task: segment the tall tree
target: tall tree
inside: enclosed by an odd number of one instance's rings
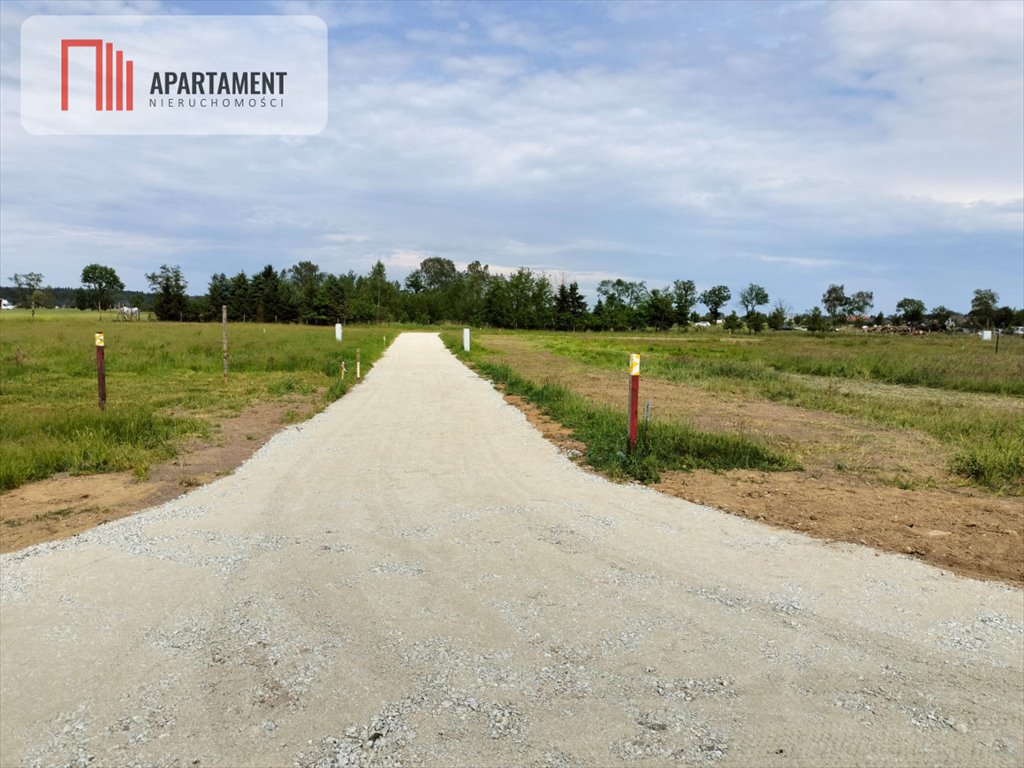
[[[530,269],[520,267],[508,280],[508,287],[509,303],[513,328],[530,328],[534,326],[533,311],[534,275]]]
[[[996,305],[998,301],[998,294],[992,290],[988,289],[976,289],[972,298],[970,314],[973,320],[980,325],[991,327]]]
[[[457,315],[460,322],[475,325],[481,325],[485,320],[485,298],[489,284],[492,278],[489,272],[489,266],[482,264],[478,259],[468,265],[466,271],[461,277],[461,281],[463,288],[459,295],[459,302]]]
[[[767,318],[767,324],[771,329],[776,331],[780,330],[785,326],[788,319],[791,314],[791,310],[781,299],[777,299],[772,311]]]
[[[873,292],[869,291],[858,291],[846,298],[848,299],[844,308],[848,314],[863,316],[873,307]]]
[[[699,302],[706,306],[713,322],[717,322],[720,316],[720,308],[731,300],[731,293],[728,287],[724,285],[717,285],[702,292],[699,297]]]
[[[254,310],[251,300],[251,285],[248,276],[243,271],[231,278],[228,305],[229,317],[235,321],[250,321],[254,319]]]
[[[912,298],[903,298],[897,303],[896,308],[905,324],[916,323],[922,322],[924,318],[925,307],[925,303],[920,300]]]
[[[644,312],[646,324],[660,331],[665,331],[671,328],[676,320],[676,313],[673,301],[673,293],[669,288],[661,289],[652,289],[644,307]]]
[[[690,315],[698,301],[698,296],[694,282],[690,280],[674,280],[672,289],[676,323],[681,327],[688,325]]]
[[[422,272],[418,268],[409,274],[405,280],[405,286],[406,290],[410,291],[414,294],[418,294],[425,291],[426,288]]]
[[[751,315],[758,307],[769,303],[769,297],[767,292],[762,286],[751,283],[741,291],[739,300],[745,311],[745,315]]]
[[[439,257],[429,257],[421,262],[419,267],[406,278],[406,288],[413,291],[413,297],[404,297],[405,313],[408,319],[423,323],[437,323],[447,321],[463,320],[464,307],[463,294],[470,289],[466,283],[465,276],[460,274],[451,260]]]
[[[850,300],[846,294],[842,284],[830,284],[822,297],[822,305],[834,323],[839,321],[841,315],[845,310]]]
[[[552,327],[555,322],[556,297],[549,278],[543,274],[535,274],[529,269],[522,267],[509,277],[495,276],[490,279],[484,300],[484,317],[488,323],[499,327],[516,328],[539,328]]]
[[[319,266],[309,261],[301,261],[286,272],[294,290],[299,318],[303,322],[317,322],[315,309],[319,292],[326,276],[321,270]]]
[[[535,277],[530,294],[530,320],[532,328],[552,328],[554,321],[554,290],[550,279],[546,274],[542,273]]]
[[[429,291],[443,289],[458,278],[458,272],[453,262],[448,259],[437,257],[428,257],[421,262],[419,269],[425,289]]]
[[[259,322],[289,322],[298,318],[298,309],[287,281],[282,279],[282,273],[278,273],[273,266],[268,264],[251,279],[249,291],[250,303],[253,309],[253,319]]]
[[[572,320],[572,330],[576,331],[578,327],[584,323],[587,314],[588,308],[586,300],[580,292],[577,282],[573,281],[569,286],[567,308]]]
[[[1016,313],[1013,308],[1007,305],[1002,307],[997,308],[993,311],[992,318],[992,323],[994,327],[1004,329],[1010,327],[1014,322]]]
[[[318,315],[324,318],[327,323],[336,322],[343,322],[347,320],[347,307],[348,291],[344,280],[336,275],[328,274],[325,279],[318,294],[317,305]]]
[[[96,263],[92,263],[83,268],[81,276],[81,281],[88,293],[91,304],[102,312],[105,305],[108,309],[114,301],[117,294],[124,290],[125,286],[113,268]]]
[[[507,278],[503,275],[497,275],[489,282],[484,301],[484,309],[485,319],[488,324],[497,327],[513,327],[512,311]]]
[[[583,298],[579,295],[577,283],[573,282],[570,286],[562,282],[555,294],[555,303],[554,307],[555,319],[555,329],[564,331],[575,330],[580,320],[580,314],[577,309],[579,299]]]
[[[373,266],[368,276],[359,283],[361,296],[372,308],[372,318],[374,322],[381,322],[391,317],[393,306],[393,298],[398,290],[387,280],[386,269],[382,261],[378,260]]]
[[[649,297],[649,291],[643,281],[635,282],[621,279],[609,280],[601,280],[597,287],[597,292],[603,299],[602,321],[605,327],[615,330],[624,330],[642,327],[646,321],[642,310]]]
[[[14,282],[22,297],[21,303],[28,303],[31,308],[31,316],[33,320],[37,303],[38,293],[43,281],[43,274],[35,272],[28,273],[17,273],[13,275]]]
[[[208,289],[209,304],[216,317],[220,316],[221,305],[230,305],[231,291],[231,282],[224,273],[215,273],[211,277]]]
[[[170,266],[165,264],[156,272],[145,275],[152,291],[156,293],[154,304],[154,311],[158,320],[178,320],[183,319],[187,303],[186,291],[187,284],[178,265]]]

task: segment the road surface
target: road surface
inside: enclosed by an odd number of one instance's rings
[[[637,487],[612,484],[578,469],[532,429],[521,414],[447,352],[435,335],[402,334],[357,389],[309,422],[284,430],[233,475],[159,507],[59,543],[41,545],[0,558],[0,762],[4,766],[340,766],[344,765],[517,766],[655,765],[778,766],[922,765],[1017,766],[1024,764],[1024,596],[1016,588],[964,579],[905,558],[788,533]]]

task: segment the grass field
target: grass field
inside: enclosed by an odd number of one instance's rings
[[[823,337],[794,333],[731,336],[712,329],[701,332],[635,335],[484,332],[475,334],[472,362],[510,391],[534,401],[588,443],[588,461],[606,471],[650,481],[663,469],[794,469],[801,462],[783,446],[739,431],[701,431],[682,421],[655,420],[642,438],[642,450],[628,457],[622,450],[623,408],[587,401],[571,385],[522,375],[514,363],[487,354],[488,340],[514,339],[537,351],[596,372],[622,373],[629,351],[642,353],[644,377],[819,412],[842,414],[887,429],[916,430],[950,447],[949,470],[976,486],[1002,493],[1024,493],[1024,339],[1002,338],[998,356],[993,345],[965,335],[900,338],[846,332]],[[112,317],[74,311],[40,311],[33,322],[21,311],[0,314],[0,490],[61,472],[86,473],[131,469],[143,477],[151,463],[170,457],[188,437],[209,436],[217,420],[261,401],[295,402],[294,420],[340,396],[354,380],[356,347],[367,371],[399,329],[390,327],[346,328],[344,344],[335,343],[332,327],[241,324],[230,326],[231,375],[225,384],[221,375],[221,332],[218,324],[116,323]],[[103,414],[97,409],[93,333],[101,329],[107,335],[108,407]],[[453,350],[461,346],[461,332],[452,329],[443,335]],[[338,374],[343,358],[350,372],[344,383]]]
[[[217,420],[257,403],[282,400],[296,405],[285,416],[295,420],[341,396],[354,383],[357,348],[365,374],[397,332],[390,327],[345,327],[344,343],[336,343],[333,328],[290,325],[233,324],[229,326],[230,373],[226,383],[222,378],[221,325],[146,322],[117,323],[111,314],[38,310],[34,322],[22,311],[0,313],[0,491],[61,472],[90,473],[132,469],[142,478],[152,463],[171,457],[183,441],[193,436],[209,436]],[[106,333],[107,407],[103,413],[98,410],[94,332]],[[338,373],[343,359],[349,371],[343,382]]]
[[[1002,336],[998,355],[993,342],[983,342],[975,335],[959,334],[906,337],[868,334],[856,331],[822,335],[797,332],[729,335],[715,328],[679,334],[631,335],[538,334],[534,336],[548,350],[604,368],[622,367],[622,348],[648,354],[644,366],[647,375],[690,381],[729,382],[748,380],[760,383],[783,380],[781,374],[799,374],[845,380],[927,387],[942,390],[1024,396],[1024,337]]]
[[[951,448],[948,470],[965,481],[997,493],[1024,494],[1024,339],[1004,336],[997,356],[993,344],[968,335],[913,337],[877,336],[852,332],[822,336],[794,333],[731,336],[714,329],[700,332],[638,335],[543,333],[477,333],[471,359],[483,371],[552,412],[559,421],[545,388],[549,381],[524,379],[506,357],[501,360],[507,371],[496,366],[487,345],[514,337],[520,344],[590,370],[624,373],[628,352],[641,352],[644,377],[760,401],[783,403],[807,410],[840,414],[886,429],[917,430]],[[690,465],[722,469],[751,467],[749,450],[720,452],[707,464],[708,451],[695,444],[675,459],[658,447],[650,460],[638,468],[624,462],[621,470],[639,479],[649,479],[655,470]],[[608,428],[621,446],[623,408],[600,418],[611,418]],[[794,462],[778,451],[768,451],[773,459],[761,467],[791,468]],[[456,350],[461,344],[461,337],[451,332],[445,339]],[[687,429],[686,423],[658,424],[657,429]],[[565,400],[574,394],[571,383],[555,398]],[[742,434],[716,436],[749,443]],[[603,448],[596,451],[597,464],[606,464]],[[565,424],[579,433],[578,419]]]

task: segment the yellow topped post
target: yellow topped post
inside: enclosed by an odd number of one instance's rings
[[[629,407],[628,448],[630,452],[635,448],[637,440],[638,426],[639,376],[640,378],[640,354],[632,353],[629,358],[630,386]]]
[[[98,388],[99,406],[100,410],[105,410],[106,396],[105,367],[105,341],[103,333],[95,333],[96,361]]]

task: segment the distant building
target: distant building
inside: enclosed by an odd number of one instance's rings
[[[11,304],[7,299],[0,299],[0,309],[5,310],[11,310],[15,309],[15,305]]]

